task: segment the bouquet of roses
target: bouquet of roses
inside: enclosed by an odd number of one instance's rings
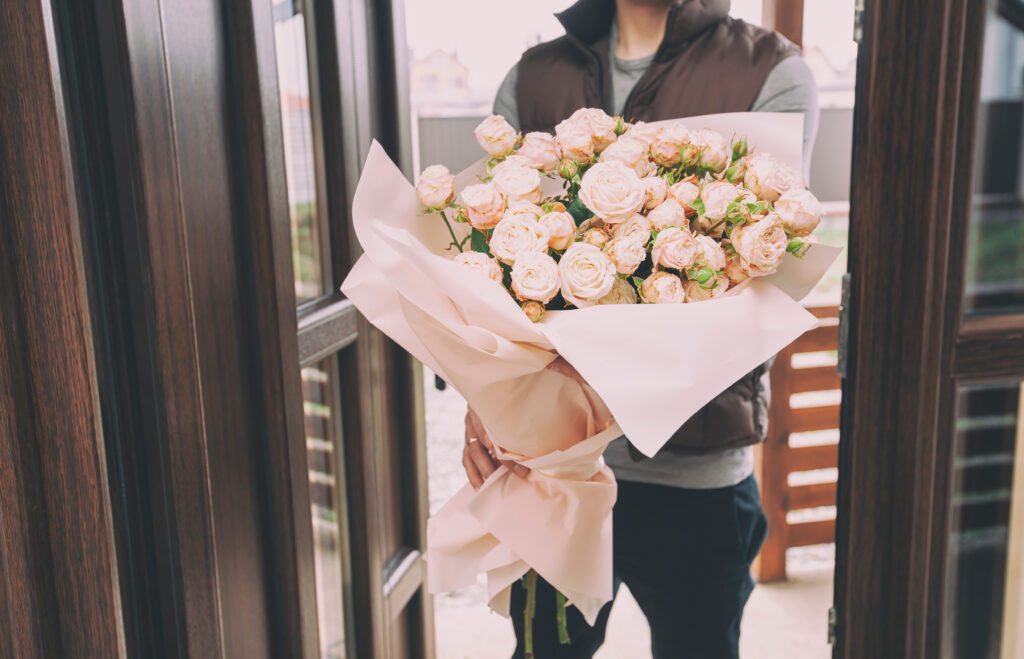
[[[607,304],[699,302],[719,297],[747,278],[775,274],[786,251],[801,257],[811,246],[807,238],[820,222],[823,209],[796,171],[767,152],[752,153],[746,138],[728,140],[713,130],[690,132],[681,120],[655,127],[641,122],[630,125],[599,110],[586,107],[557,126],[555,135],[536,131],[521,137],[504,118],[493,114],[474,131],[481,147],[491,156],[483,180],[461,190],[456,204],[455,177],[441,164],[423,170],[416,187],[421,203],[444,220],[450,232],[456,263],[502,284],[520,303],[530,320],[539,321],[546,310]],[[559,193],[544,197],[541,175],[562,179]],[[471,231],[458,239],[450,222],[471,224]]]
[[[498,459],[515,461],[531,470],[524,479],[501,467],[476,491],[467,484],[428,522],[428,589],[437,593],[473,584],[478,573],[487,572],[492,608],[507,615],[509,588],[526,575],[544,577],[591,622],[612,595],[611,512],[617,493],[614,478],[601,457],[609,441],[624,434],[644,454],[653,455],[690,416],[756,366],[764,362],[818,321],[797,303],[820,278],[839,251],[807,240],[822,212],[800,179],[802,115],[736,113],[633,125],[586,108],[558,126],[556,133],[519,135],[500,117],[488,117],[475,132],[488,157],[455,176],[439,165],[425,169],[414,189],[376,143],[371,148],[353,202],[353,224],[363,252],[341,289],[370,322],[459,390],[486,428]]]

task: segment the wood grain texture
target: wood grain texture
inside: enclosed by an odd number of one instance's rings
[[[76,200],[72,196],[68,138],[52,18],[45,3],[5,3],[0,8],[0,126],[0,192],[0,319],[0,525],[0,567],[2,571],[4,634],[0,639],[0,657],[125,657],[103,442],[85,290]]]

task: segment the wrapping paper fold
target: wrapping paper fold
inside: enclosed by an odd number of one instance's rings
[[[500,450],[533,470],[526,479],[499,468],[477,493],[467,485],[431,519],[428,528],[428,588],[435,593],[470,585],[481,571],[488,574],[492,608],[507,615],[509,587],[531,567],[557,588],[592,622],[612,593],[611,548],[611,510],[615,500],[615,479],[600,457],[608,443],[623,433],[644,454],[653,456],[681,424],[737,379],[815,325],[816,319],[795,302],[816,284],[840,250],[815,244],[802,260],[788,256],[777,274],[744,283],[717,300],[681,305],[619,305],[550,312],[541,323],[532,323],[498,283],[468,274],[451,261],[450,235],[439,217],[423,216],[414,189],[375,141],[371,148],[353,202],[353,224],[364,252],[341,289],[370,322],[461,392],[477,413]],[[740,113],[687,119],[692,126],[747,136],[748,143],[800,168],[801,115]],[[586,378],[586,386],[547,367],[560,354]],[[459,190],[485,170],[482,161],[457,176]]]

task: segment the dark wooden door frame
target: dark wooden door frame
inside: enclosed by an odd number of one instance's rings
[[[848,376],[844,383],[836,576],[837,642],[833,656],[840,658],[885,657],[923,659],[940,656],[950,519],[950,495],[958,381],[967,379],[1024,378],[1024,317],[962,320],[967,230],[972,190],[972,168],[986,3],[963,0],[868,0],[859,59],[851,200],[850,270],[852,274]]]

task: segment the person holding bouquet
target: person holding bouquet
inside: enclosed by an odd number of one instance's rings
[[[647,459],[621,437],[610,444],[604,456],[620,484],[614,511],[614,564],[616,583],[626,583],[650,623],[654,659],[725,659],[737,657],[741,614],[754,585],[749,570],[768,531],[753,473],[752,445],[766,437],[768,394],[767,363],[743,377],[688,420],[657,455]],[[494,108],[527,137],[534,131],[556,132],[555,127],[580,107],[600,107],[631,122],[647,122],[720,112],[803,112],[805,178],[818,122],[815,82],[797,47],[778,34],[729,17],[729,0],[581,0],[557,16],[568,34],[528,50],[503,81]],[[537,585],[531,647],[537,659],[591,657],[603,643],[610,602],[592,627],[575,608],[568,608],[569,645],[560,641],[555,619],[556,592],[542,579]],[[472,485],[477,488],[501,464],[491,455],[489,438],[472,409],[467,411],[463,464]],[[511,611],[517,636],[516,659],[524,657],[523,589],[513,588]],[[675,349],[729,350],[729,337],[686,336]],[[550,367],[577,378],[571,366],[560,359]],[[519,476],[528,473],[524,466],[511,461],[505,464]]]

